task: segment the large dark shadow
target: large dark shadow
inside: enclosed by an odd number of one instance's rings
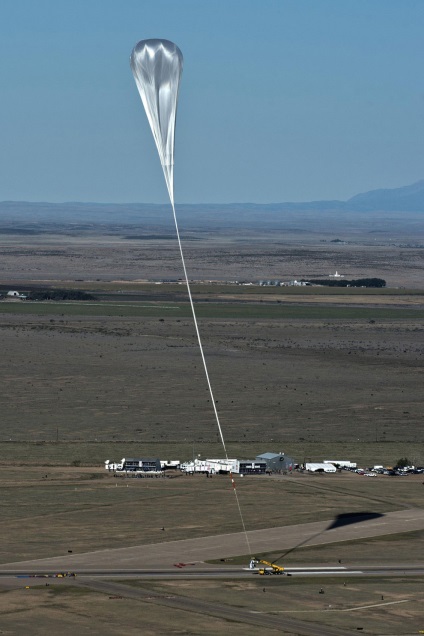
[[[290,549],[286,551],[272,562],[275,563],[279,561],[297,549],[323,534],[327,531],[338,528],[350,525],[355,523],[359,523],[370,520],[384,517],[385,515],[381,513],[377,513],[366,511],[361,512],[343,513],[336,516],[332,522],[323,530],[309,537]]]
[[[336,516],[332,523],[325,529],[325,531],[349,525],[353,523],[358,523],[369,520],[381,518],[385,515],[381,513],[365,512],[359,512],[351,513],[347,513],[342,513]]]

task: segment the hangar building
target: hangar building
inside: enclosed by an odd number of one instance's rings
[[[283,453],[278,453],[266,452],[256,457],[256,461],[261,462],[266,462],[266,470],[275,472],[280,471],[289,471],[294,469],[296,463],[294,459],[288,456]]]

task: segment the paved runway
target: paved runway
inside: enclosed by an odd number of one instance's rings
[[[251,578],[259,575],[258,568],[252,570],[238,566],[223,567],[217,566],[206,567],[202,564],[193,567],[165,569],[114,569],[110,568],[98,569],[77,569],[75,572],[78,580],[111,579],[168,579],[236,579]],[[370,566],[366,565],[330,567],[326,566],[305,567],[285,567],[285,574],[292,577],[340,577],[344,579],[358,576],[365,577],[405,577],[424,576],[424,562],[415,565],[405,564],[376,565]],[[52,579],[54,583],[71,583],[77,579],[73,577],[57,578],[58,570],[43,569],[42,573],[37,573],[31,569],[24,573],[19,568],[0,571],[0,585],[19,586],[18,583],[24,585],[36,583]],[[267,568],[269,572],[272,568]]]
[[[206,560],[225,558],[249,553],[243,532],[155,544],[148,544],[72,555],[68,554],[50,558],[0,565],[0,571],[42,572],[48,570],[58,571],[105,570],[133,570],[166,569],[172,568],[175,563],[201,563]],[[378,518],[362,520],[328,530],[329,521],[251,531],[248,535],[252,553],[257,555],[274,550],[285,551],[300,545],[315,545],[424,529],[424,509],[409,509],[388,513]]]

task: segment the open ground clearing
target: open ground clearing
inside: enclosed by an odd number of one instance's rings
[[[117,479],[100,469],[25,467],[1,468],[3,514],[2,521],[3,540],[0,549],[0,561],[5,563],[67,555],[71,549],[73,555],[98,550],[167,542],[240,532],[240,520],[228,476],[217,476],[213,478],[177,476],[171,479]],[[336,516],[343,513],[358,514],[365,512],[381,513],[399,511],[400,519],[405,518],[422,502],[422,475],[403,478],[380,477],[372,480],[351,474],[332,475],[320,477],[300,474],[295,476],[237,478],[237,487],[247,529],[254,530],[322,521],[319,532],[328,527]],[[375,559],[408,562],[417,555],[415,550],[406,549],[405,539],[400,537],[398,551],[392,541],[389,556],[384,548],[375,548]],[[219,550],[210,556],[204,554],[204,559],[234,556],[234,550]],[[392,527],[389,532],[402,532],[416,528],[401,526]],[[241,538],[236,545],[241,544],[240,555],[248,551]],[[334,541],[334,530],[320,539]],[[170,555],[170,564],[183,558]],[[270,551],[264,542],[263,550]],[[343,538],[353,539],[358,535]]]

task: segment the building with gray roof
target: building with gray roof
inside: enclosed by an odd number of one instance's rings
[[[256,461],[262,462],[265,461],[267,466],[267,471],[277,472],[284,471],[289,471],[294,469],[296,463],[294,459],[282,453],[266,452],[256,457]]]

